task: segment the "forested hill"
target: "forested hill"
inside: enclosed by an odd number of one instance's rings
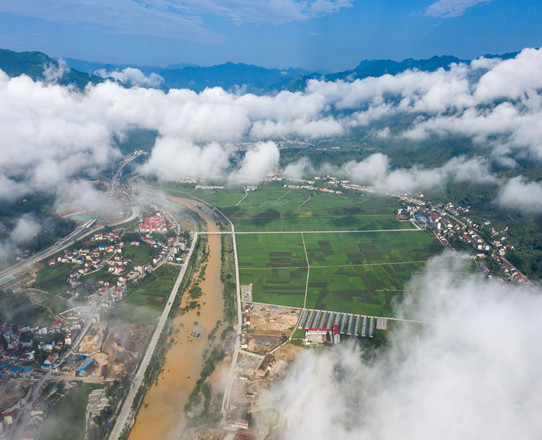
[[[0,49],[0,69],[6,73],[9,77],[16,77],[24,74],[36,81],[54,82],[63,85],[72,85],[82,90],[89,83],[95,84],[105,81],[97,76],[75,70],[65,65],[41,52],[16,52],[4,49]]]

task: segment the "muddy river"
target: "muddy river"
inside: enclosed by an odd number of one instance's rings
[[[147,392],[128,440],[169,439],[178,439],[185,423],[183,409],[200,375],[204,351],[208,346],[208,334],[223,317],[222,283],[220,279],[221,261],[221,241],[218,235],[212,235],[207,237],[209,253],[205,275],[205,280],[200,282],[203,294],[198,300],[201,305],[199,317],[195,309],[175,318],[172,326],[174,342],[166,355],[164,368],[156,384]],[[206,330],[202,338],[196,339],[191,332],[195,321]],[[171,199],[186,206],[193,207],[193,201],[185,199],[172,197]],[[218,227],[205,215],[209,232],[215,231]],[[180,306],[184,308],[187,295],[184,295]]]

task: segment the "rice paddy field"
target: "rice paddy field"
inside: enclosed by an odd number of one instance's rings
[[[409,222],[398,222],[395,215],[397,208],[402,205],[398,199],[357,193],[339,195],[299,189],[291,189],[275,184],[261,187],[247,193],[241,188],[212,190],[197,190],[192,187],[168,186],[167,192],[181,191],[204,200],[220,209],[235,224],[241,284],[252,284],[253,301],[295,307],[302,307],[375,316],[393,316],[393,302],[402,298],[406,284],[413,275],[422,271],[428,258],[443,251],[442,246],[430,232],[418,230]]]
[[[304,189],[291,189],[278,185],[267,185],[258,190],[245,193],[242,188],[209,190],[203,190],[183,185],[167,184],[161,188],[172,194],[193,196],[219,208],[233,223],[237,232],[324,231],[346,231],[396,229],[411,229],[415,228],[408,222],[398,222],[395,217],[395,208],[399,206],[397,200],[363,195],[359,193],[352,195],[341,195],[317,192]]]

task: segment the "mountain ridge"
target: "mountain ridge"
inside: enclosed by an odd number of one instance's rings
[[[304,90],[310,80],[315,79],[327,81],[351,81],[368,77],[378,77],[388,74],[395,75],[411,69],[432,72],[440,68],[449,69],[452,63],[471,62],[451,55],[438,55],[425,59],[409,58],[399,61],[389,59],[361,60],[354,68],[339,72],[326,73],[290,67],[286,69],[267,68],[251,64],[228,62],[211,66],[201,66],[182,63],[171,64],[166,67],[94,62],[71,58],[61,59],[54,59],[41,52],[16,52],[0,48],[0,68],[11,77],[26,74],[35,80],[46,81],[46,68],[60,69],[63,62],[67,66],[64,74],[55,81],[59,84],[66,85],[71,84],[82,90],[88,83],[96,84],[106,80],[96,72],[103,71],[101,75],[129,68],[138,69],[145,75],[157,74],[164,80],[160,88],[166,91],[173,88],[186,88],[199,92],[212,87],[220,87],[230,91],[243,91],[258,94],[278,93],[283,90],[296,91]],[[516,56],[518,52],[512,52],[499,55],[484,55],[484,57],[508,59]]]

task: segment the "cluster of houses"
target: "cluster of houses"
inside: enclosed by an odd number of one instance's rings
[[[284,186],[285,188],[294,189],[304,189],[322,192],[336,194],[343,194],[343,192],[339,190],[335,190],[325,187],[316,187],[312,185],[314,184],[303,184],[299,185],[293,184],[285,184]]]
[[[470,211],[470,207],[463,207],[459,206],[455,207],[450,203],[446,204],[442,203],[429,208],[426,216],[416,215],[415,211],[416,207],[409,207],[405,209],[400,209],[397,216],[398,220],[406,220],[407,218],[413,221],[420,227],[424,229],[428,227],[434,230],[436,236],[444,246],[453,249],[447,239],[458,234],[459,238],[473,246],[475,250],[480,251],[475,256],[484,258],[489,255],[493,258],[509,281],[527,281],[525,277],[511,264],[504,258],[507,250],[515,248],[511,245],[501,243],[508,238],[501,235],[500,239],[492,239],[491,242],[493,248],[482,238],[476,230],[481,227],[460,212],[466,213]],[[488,277],[492,277],[490,270],[486,264],[481,263],[479,266],[480,270]],[[490,231],[492,237],[498,234],[493,227]],[[486,220],[483,225],[488,227],[491,223]],[[457,222],[450,221],[450,218],[457,220]]]
[[[109,310],[113,308],[121,299],[125,297],[126,293],[126,289],[124,286],[118,287],[110,286],[108,282],[98,281],[103,283],[107,283],[108,285],[103,288],[99,289],[97,293],[92,294],[88,296],[88,301],[90,305],[94,306],[101,305],[102,310]]]
[[[0,345],[0,357],[3,361],[2,370],[10,373],[15,376],[24,376],[32,373],[32,367],[21,367],[36,361],[36,347],[38,352],[51,353],[42,365],[42,369],[49,369],[58,356],[58,352],[62,350],[64,347],[72,345],[80,331],[83,321],[77,321],[69,322],[57,320],[51,323],[16,325],[9,323],[4,323],[0,324],[0,331],[6,342],[6,350]]]
[[[106,265],[110,266],[110,272],[118,272],[115,274],[120,274],[124,269],[126,262],[121,255],[124,243],[120,242],[110,245],[98,245],[97,247],[88,249],[83,248],[76,250],[68,250],[62,255],[49,260],[49,266],[53,266],[59,263],[72,264],[77,264],[82,266],[76,273],[83,275],[102,269]],[[85,242],[84,245],[90,245],[90,242]]]
[[[30,418],[20,438],[22,440],[31,440],[40,438],[39,432],[41,423],[42,423],[44,417],[44,413],[42,405],[37,405],[32,408],[30,412]],[[17,411],[11,412],[0,412],[0,439],[11,438],[12,432],[14,425],[14,421]]]
[[[154,216],[142,218],[140,225],[140,232],[146,233],[151,232],[167,233],[167,224],[164,216],[158,211]]]

